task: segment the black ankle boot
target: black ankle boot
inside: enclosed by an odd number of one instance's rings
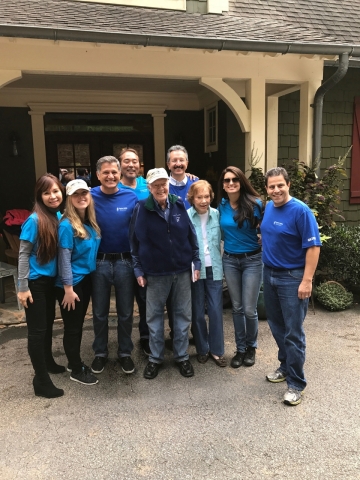
[[[48,373],[57,374],[63,373],[67,370],[66,369],[64,366],[60,365],[57,364],[53,358],[50,359],[46,361],[46,365]]]
[[[35,395],[47,398],[54,398],[59,397],[64,395],[64,390],[58,388],[53,384],[51,380],[47,380],[42,382],[39,380],[37,376],[36,375],[33,379],[33,384]]]

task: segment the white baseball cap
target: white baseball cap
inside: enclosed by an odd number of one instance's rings
[[[155,168],[148,171],[146,178],[147,183],[150,184],[159,179],[169,179],[168,175],[165,169],[163,168]]]
[[[76,179],[67,183],[66,188],[66,195],[69,196],[73,195],[77,190],[85,190],[90,191],[90,189],[85,181],[80,179]]]

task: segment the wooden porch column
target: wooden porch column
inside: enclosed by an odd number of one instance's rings
[[[264,172],[272,168],[277,167],[278,157],[278,97],[270,96],[267,99],[267,123],[266,146],[266,168]]]
[[[42,175],[47,172],[46,151],[45,145],[44,122],[43,118],[46,112],[30,111],[29,114],[31,117],[33,140],[34,160],[35,164],[35,168],[36,180]]]
[[[165,154],[166,156],[165,147],[165,140],[164,123],[164,119],[167,115],[165,114],[152,113],[154,129],[154,142],[155,164],[155,168],[165,168],[166,163]]]
[[[299,160],[304,162],[305,164],[310,165],[312,161],[312,148],[313,126],[313,108],[310,106],[313,102],[316,91],[321,85],[321,80],[316,81],[305,82],[300,85],[300,108],[299,131]]]
[[[245,135],[245,169],[249,174],[250,167],[251,153],[257,154],[260,160],[257,164],[257,168],[262,168],[265,172],[265,162],[266,148],[265,144],[266,126],[266,122],[265,117],[266,113],[265,90],[265,78],[254,77],[246,81],[246,102],[247,106],[250,111],[250,129]]]

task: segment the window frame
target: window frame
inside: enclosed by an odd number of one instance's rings
[[[355,97],[354,100],[353,130],[352,139],[351,165],[350,180],[350,198],[349,200],[350,204],[360,204],[360,97]]]
[[[205,153],[209,153],[218,151],[218,102],[213,102],[215,103],[210,104],[204,108],[204,145]],[[215,128],[215,140],[210,139],[210,128]],[[215,125],[211,125],[210,116],[215,112]]]

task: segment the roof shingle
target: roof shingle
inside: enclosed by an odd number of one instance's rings
[[[332,44],[343,44],[360,45],[360,0],[354,0],[303,0],[229,0],[229,11],[222,15],[204,15],[165,10],[81,2],[70,0],[0,0],[0,26],[37,27],[85,32],[102,32],[116,34],[140,34],[152,36],[165,36],[235,40],[263,41]]]

